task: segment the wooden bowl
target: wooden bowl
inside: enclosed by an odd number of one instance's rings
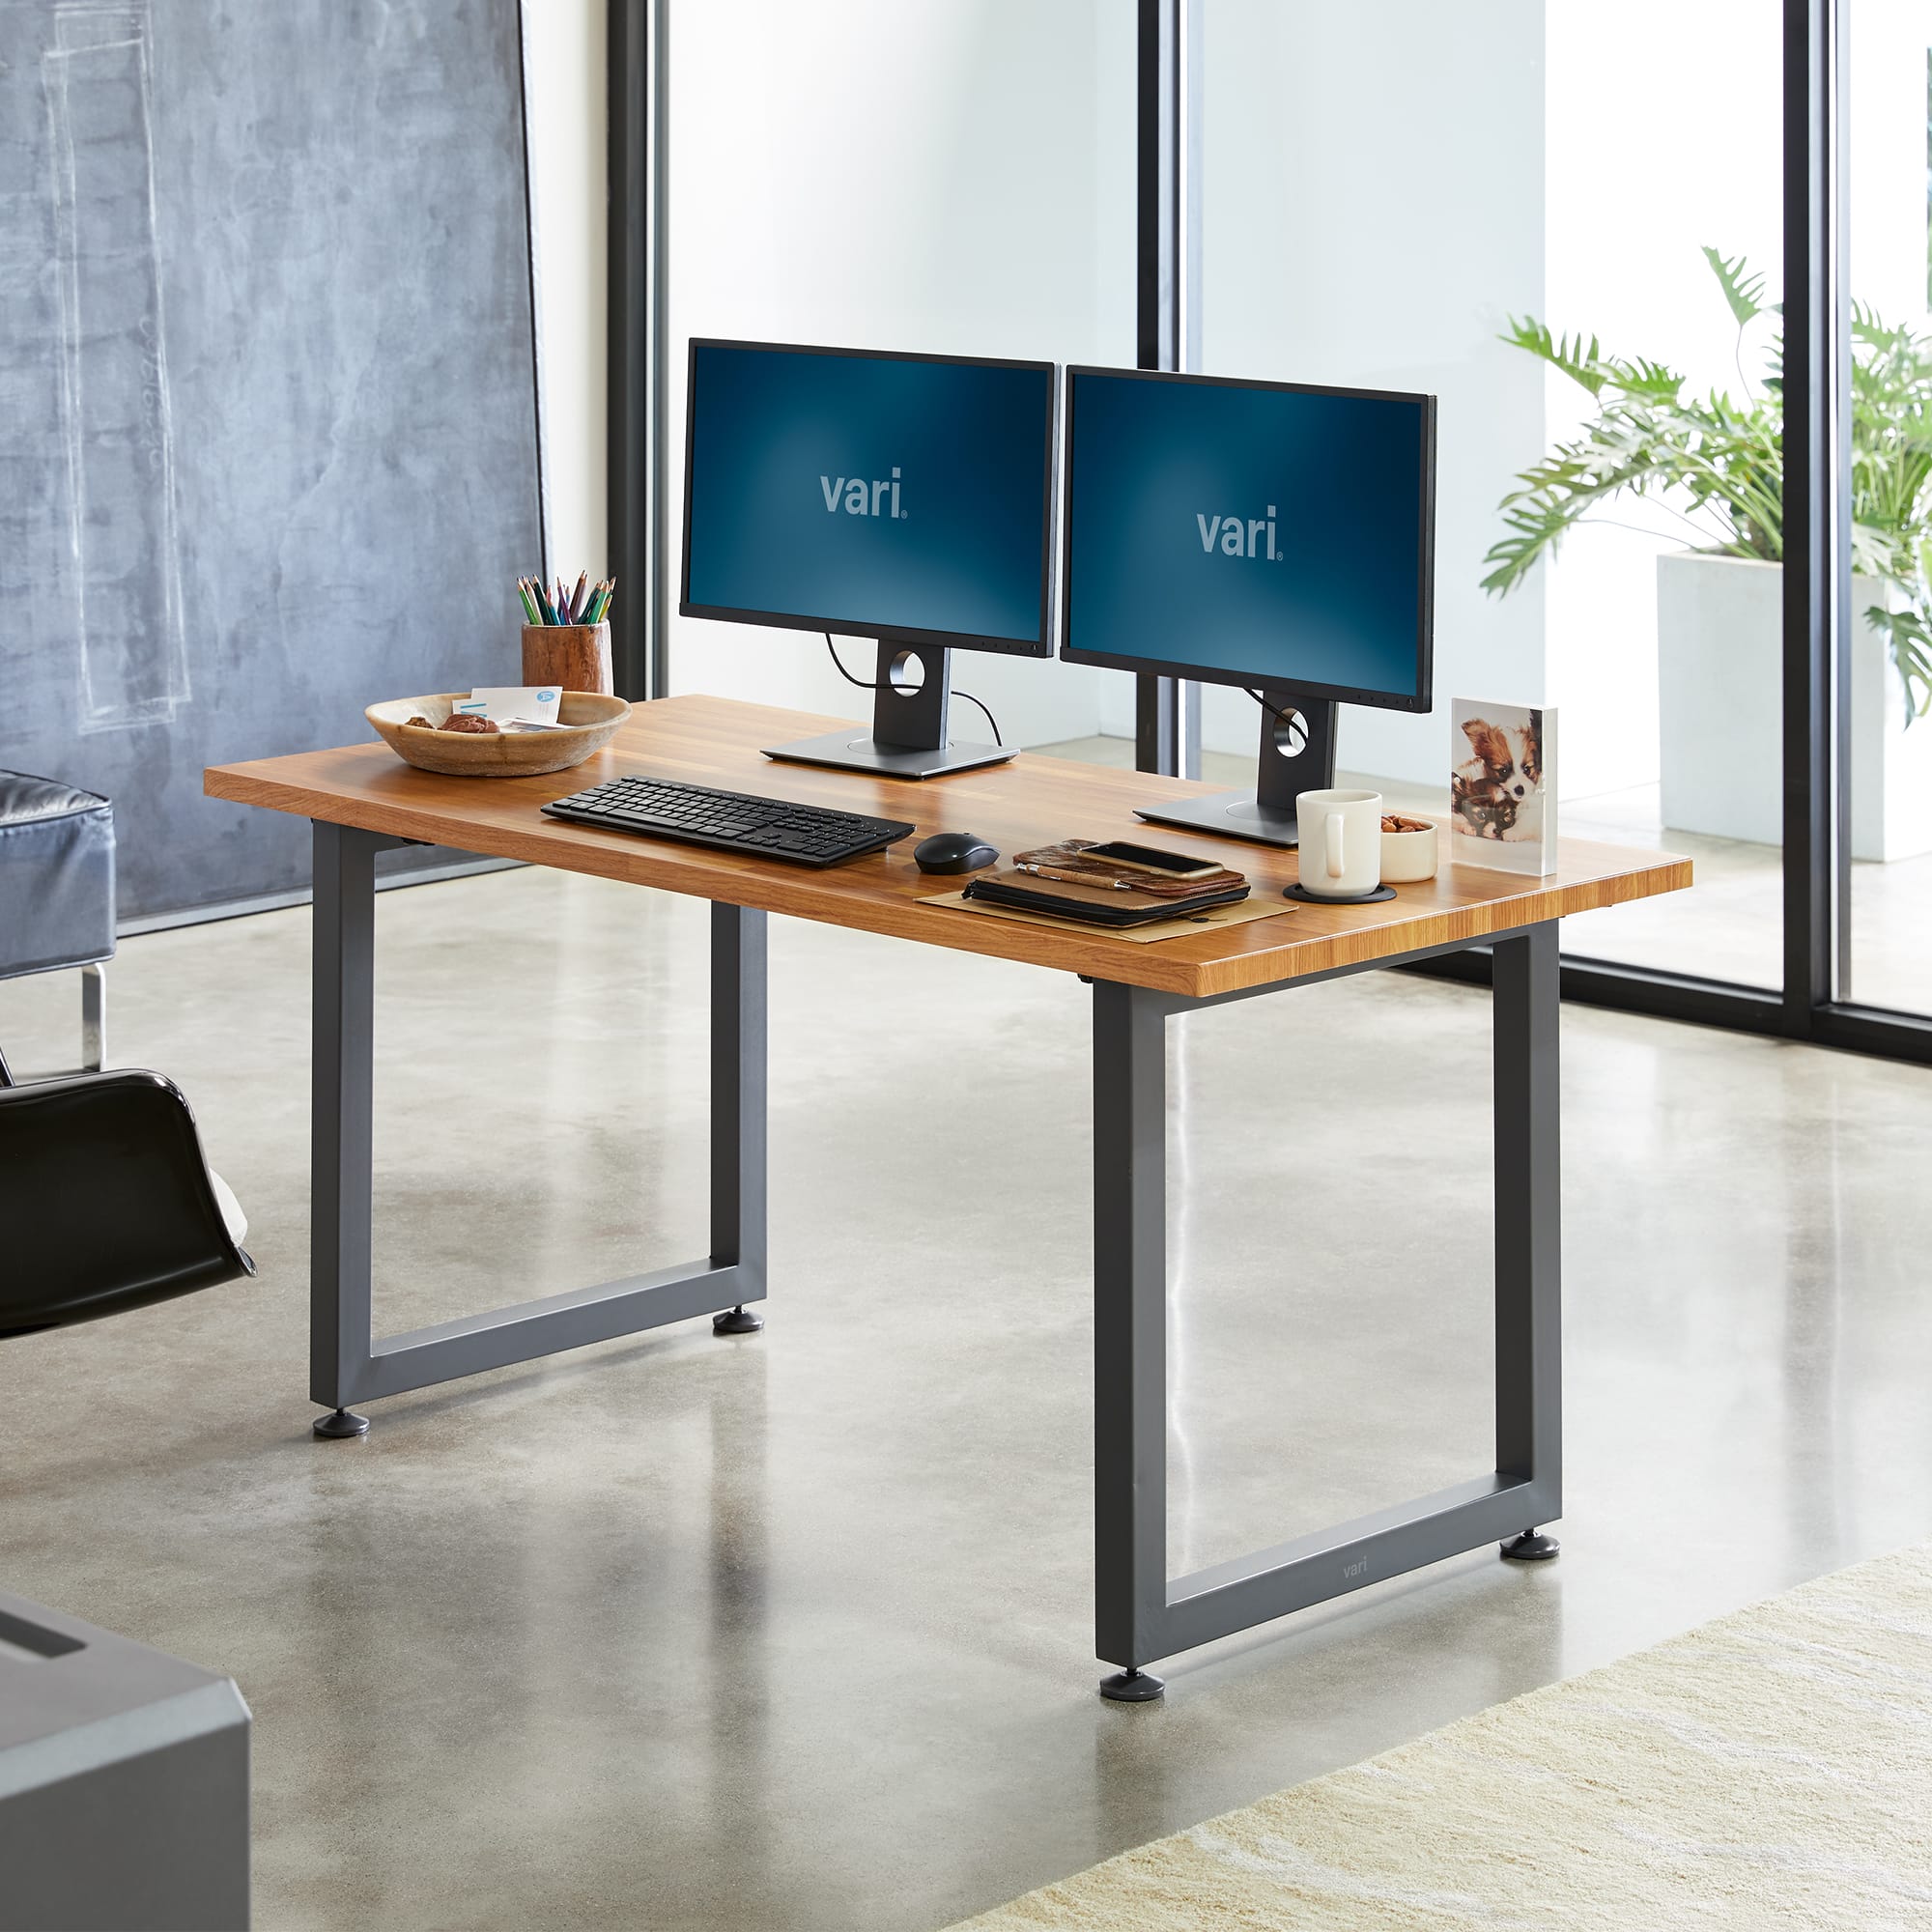
[[[414,768],[449,776],[508,777],[536,775],[568,769],[581,763],[607,745],[631,713],[630,703],[613,696],[565,690],[559,703],[559,722],[574,728],[562,731],[478,733],[446,732],[437,728],[469,693],[448,693],[391,700],[365,708],[366,719],[391,750]],[[405,721],[417,714],[431,721],[428,726],[411,726]]]

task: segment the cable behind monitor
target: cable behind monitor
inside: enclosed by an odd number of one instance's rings
[[[828,632],[823,634],[833,662],[845,681],[858,688],[876,694],[881,688],[878,683],[863,679],[850,671],[839,657],[832,635]],[[994,716],[983,700],[954,685],[952,689],[952,695],[976,705],[986,718],[995,745],[1004,748],[1004,740]]]

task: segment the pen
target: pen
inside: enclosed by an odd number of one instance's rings
[[[1016,862],[1014,869],[1025,873],[1059,882],[1131,891],[1137,889],[1131,882],[1118,878],[1104,878],[1052,867],[1037,864]]]

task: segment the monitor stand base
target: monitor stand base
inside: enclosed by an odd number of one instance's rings
[[[1174,800],[1157,807],[1135,808],[1142,820],[1218,836],[1237,838],[1284,849],[1296,849],[1299,841],[1294,800],[1301,792],[1332,788],[1334,781],[1337,705],[1331,700],[1310,700],[1281,687],[1262,686],[1263,707],[1256,793],[1248,794],[1228,792]]]
[[[950,650],[925,646],[908,647],[883,642],[878,646],[871,731],[859,724],[764,750],[768,757],[902,779],[922,780],[1006,762],[1015,754],[1011,749],[980,743],[949,741],[947,726],[950,696]]]
[[[1014,754],[1013,749],[959,741],[936,748],[917,748],[880,741],[858,724],[840,730],[762,750],[765,755],[776,760],[812,764],[904,779],[921,780],[1009,761]]]
[[[1285,849],[1294,849],[1299,845],[1296,814],[1292,806],[1285,810],[1263,804],[1255,795],[1224,792],[1175,801],[1157,808],[1135,808],[1135,815],[1145,821],[1223,837],[1238,838]]]

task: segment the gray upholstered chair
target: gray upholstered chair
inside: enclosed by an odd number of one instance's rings
[[[0,770],[0,980],[76,967],[82,972],[82,1064],[92,1071],[102,1067],[105,1050],[103,964],[115,952],[115,837],[110,801],[61,781]]]

